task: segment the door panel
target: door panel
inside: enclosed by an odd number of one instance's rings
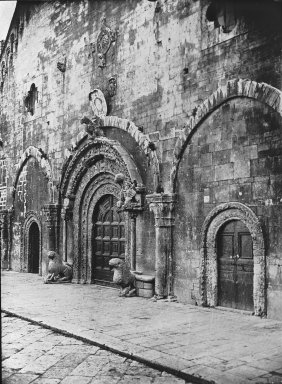
[[[111,195],[105,195],[98,203],[95,209],[93,217],[92,252],[92,263],[93,267],[92,272],[92,282],[97,282],[97,283],[110,285],[112,281],[113,272],[110,271],[109,262],[111,258],[117,257],[124,259],[125,255],[124,220],[124,216],[122,212],[118,212],[116,207],[117,199]]]
[[[28,259],[28,272],[38,274],[39,272],[39,262],[40,244],[40,240],[39,238],[40,234],[38,226],[36,222],[32,223],[29,230]]]
[[[251,236],[246,226],[241,221],[235,220],[224,225],[220,230],[217,237],[218,271],[218,305],[239,309],[249,310],[253,310],[253,263],[252,240]]]

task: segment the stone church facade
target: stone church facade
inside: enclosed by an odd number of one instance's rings
[[[112,276],[108,263],[113,256],[123,259],[145,279],[140,279],[140,296],[151,296],[146,286],[154,279],[154,293],[157,298],[176,297],[180,302],[250,311],[254,314],[282,319],[282,75],[282,6],[281,1],[259,0],[255,2],[224,0],[100,0],[18,2],[6,40],[1,42],[0,115],[0,204],[1,268],[46,276],[48,263],[47,252],[52,249],[73,266],[75,283],[111,284]]]

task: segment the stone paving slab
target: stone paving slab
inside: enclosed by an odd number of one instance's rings
[[[238,311],[228,311],[204,308],[172,302],[150,300],[136,297],[128,298],[120,298],[116,289],[92,285],[65,284],[59,285],[44,285],[41,277],[36,275],[11,272],[2,272],[2,309],[37,322],[69,333],[128,356],[132,356],[147,364],[155,364],[188,379],[191,374],[196,381],[213,381],[217,383],[282,383],[282,322],[250,316]]]
[[[73,338],[64,336],[52,331],[48,330],[48,342],[42,325],[33,325],[31,329],[29,322],[6,314],[1,313],[2,335],[5,340],[2,344],[2,369],[1,384],[47,384],[72,383],[79,384],[83,383],[96,384],[125,384],[129,383],[150,384],[192,384],[192,383],[158,370],[150,368],[129,358],[122,357],[111,352]],[[24,337],[29,344],[20,346],[17,350],[10,348],[14,341],[13,334],[17,334],[18,342]],[[41,333],[40,338],[35,340],[33,332]],[[40,348],[46,343],[46,348]]]

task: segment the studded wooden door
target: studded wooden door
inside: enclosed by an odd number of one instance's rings
[[[33,273],[39,273],[39,262],[40,244],[40,240],[39,236],[40,236],[39,228],[37,224],[38,223],[33,222],[30,227],[29,230],[29,244],[28,265],[28,272]]]
[[[224,225],[220,230],[217,237],[218,271],[218,305],[221,306],[253,311],[253,247],[251,235],[246,226],[238,220],[234,220]]]
[[[117,199],[111,195],[106,195],[101,199],[97,205],[93,215],[92,256],[92,263],[93,267],[92,272],[92,281],[97,283],[109,285],[112,283],[113,272],[109,269],[109,260],[116,257],[123,259],[125,258],[125,233],[124,216],[122,212],[118,212],[116,207]]]

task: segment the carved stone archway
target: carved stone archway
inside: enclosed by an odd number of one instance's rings
[[[258,82],[245,79],[234,79],[227,81],[226,86],[221,86],[214,92],[213,92],[209,98],[195,108],[196,114],[190,117],[185,127],[181,132],[176,142],[173,157],[173,162],[170,177],[170,184],[171,192],[175,192],[177,175],[179,165],[184,152],[190,139],[195,131],[200,125],[210,114],[224,103],[233,98],[244,97],[257,100],[267,105],[277,112],[282,116],[282,91],[265,83],[258,83]]]
[[[202,228],[201,253],[201,299],[202,305],[213,306],[217,306],[218,276],[217,263],[216,240],[217,234],[222,225],[232,220],[240,220],[246,225],[251,235],[253,243],[254,270],[253,285],[253,289],[254,309],[255,315],[261,315],[266,314],[266,269],[265,246],[262,229],[259,220],[252,210],[243,204],[236,202],[232,202],[222,204],[218,206],[210,212],[206,218]]]
[[[150,140],[148,136],[141,132],[137,126],[131,121],[127,119],[120,118],[116,116],[106,116],[100,119],[101,123],[100,128],[114,127],[126,132],[132,137],[141,149],[146,156],[150,159],[150,164],[152,164],[153,170],[155,176],[154,181],[154,187],[155,191],[160,181],[160,167],[156,149],[154,143]],[[73,147],[76,147],[86,139],[88,135],[82,130],[77,136],[74,143],[73,142]]]
[[[83,143],[69,160],[66,166],[61,185],[61,194],[64,201],[64,217],[67,213],[71,213],[73,228],[73,241],[74,247],[73,251],[74,281],[84,283],[91,283],[91,248],[92,218],[95,207],[100,198],[105,195],[110,194],[118,199],[121,189],[119,185],[114,182],[115,177],[118,173],[122,173],[125,178],[124,182],[125,186],[130,186],[134,179],[138,184],[142,184],[142,180],[139,172],[135,164],[132,159],[123,147],[115,141],[104,138],[96,138],[95,140],[91,139]],[[128,227],[126,227],[126,235],[128,238]]]
[[[26,214],[24,223],[23,228],[23,248],[22,246],[23,251],[21,263],[21,268],[24,272],[28,272],[29,247],[29,241],[30,229],[32,225],[32,224],[36,223],[38,227],[39,231],[39,275],[42,275],[42,230],[41,223],[39,215],[35,212],[31,211]]]

